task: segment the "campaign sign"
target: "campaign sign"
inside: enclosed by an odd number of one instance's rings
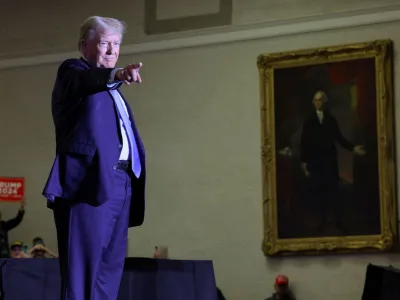
[[[16,202],[21,201],[24,197],[24,185],[25,181],[24,178],[8,177],[0,177],[0,201],[5,201]]]

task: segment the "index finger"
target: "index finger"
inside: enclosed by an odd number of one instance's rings
[[[141,68],[143,64],[140,62],[137,64],[133,64],[135,70],[136,69],[140,69]]]

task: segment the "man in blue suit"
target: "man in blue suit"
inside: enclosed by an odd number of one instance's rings
[[[139,71],[141,64],[131,64],[122,69],[115,68],[125,27],[124,23],[115,19],[100,17],[90,17],[81,25],[79,44],[79,49],[83,58],[66,60],[59,67],[52,95],[52,111],[56,135],[56,157],[43,193],[48,200],[48,206],[53,210],[57,233],[62,283],[61,300],[116,300],[125,260],[128,228],[143,224],[145,205],[145,182],[146,176],[144,147],[137,130],[131,109],[119,90],[121,84],[141,83]]]

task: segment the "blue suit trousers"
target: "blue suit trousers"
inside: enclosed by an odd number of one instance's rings
[[[60,300],[116,300],[122,275],[126,253],[130,205],[132,193],[131,175],[123,170],[117,170],[115,182],[116,197],[97,207],[80,202],[74,203],[70,200],[60,198],[56,198],[53,209],[57,232],[62,284]]]

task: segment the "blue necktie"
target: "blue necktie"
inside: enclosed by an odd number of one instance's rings
[[[115,103],[120,117],[121,117],[128,139],[130,147],[130,153],[132,160],[132,170],[135,176],[139,179],[141,172],[141,167],[139,155],[134,134],[132,128],[130,120],[128,115],[122,103],[122,98],[116,90],[112,90],[113,98]]]

